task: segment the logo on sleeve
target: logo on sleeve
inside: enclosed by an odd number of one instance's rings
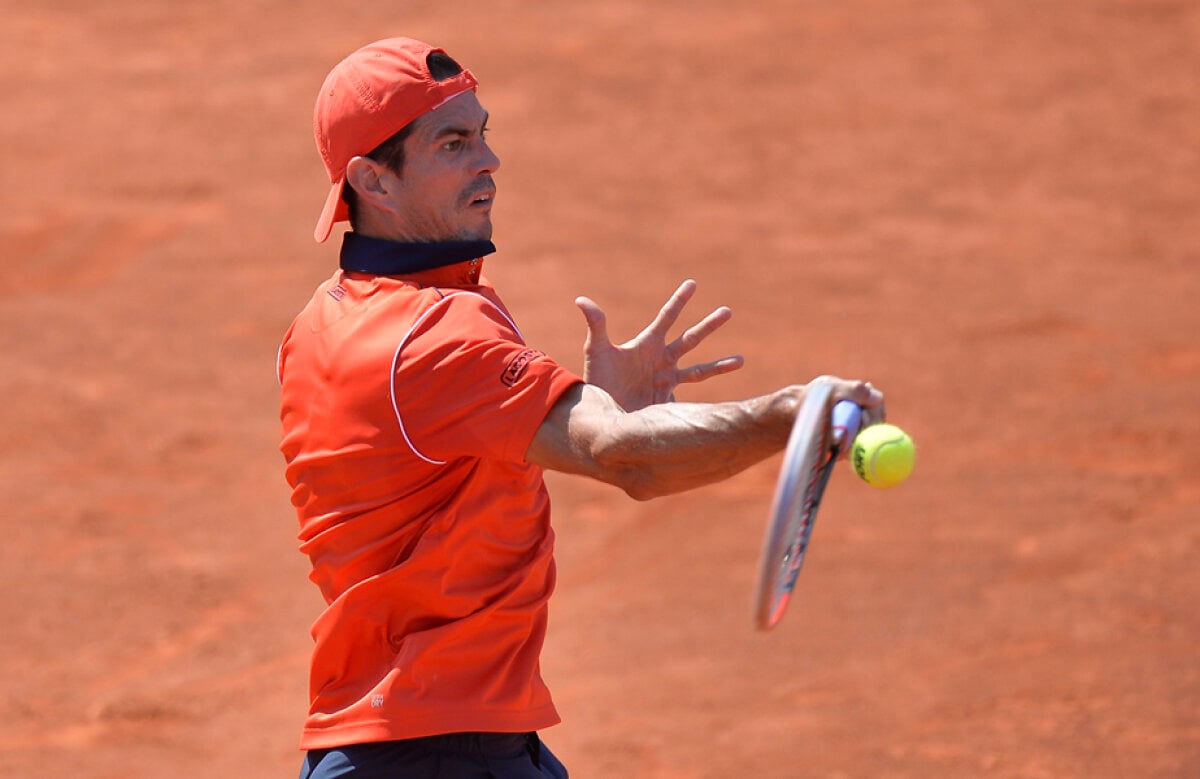
[[[533,349],[524,349],[509,360],[501,376],[501,381],[506,386],[513,388],[526,372],[530,363],[537,358],[544,355],[544,352]]]

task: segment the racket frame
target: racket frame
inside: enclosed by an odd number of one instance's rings
[[[771,630],[781,620],[790,600],[807,552],[818,509],[842,446],[850,442],[859,423],[856,412],[851,423],[840,422],[840,438],[835,439],[830,406],[832,387],[827,384],[815,384],[809,388],[792,428],[777,483],[759,565],[759,575],[754,604],[755,623],[760,630]]]

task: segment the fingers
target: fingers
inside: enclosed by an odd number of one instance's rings
[[[734,355],[711,362],[697,365],[684,369],[679,369],[677,377],[678,383],[698,383],[713,377],[730,373],[744,367],[744,358],[740,355]]]
[[[886,408],[885,399],[883,393],[874,387],[870,382],[866,382],[865,386],[868,391],[872,399],[877,399],[877,404],[873,405],[864,405],[864,416],[868,425],[885,421],[886,417]]]
[[[589,343],[595,342],[600,343],[608,343],[607,321],[605,314],[598,304],[584,296],[576,297],[575,303],[583,314],[588,328],[588,339]]]
[[[677,357],[687,354],[709,336],[732,318],[732,310],[725,306],[721,306],[712,312],[697,324],[689,328],[669,347]]]
[[[676,359],[691,351],[710,335],[730,320],[733,311],[726,306],[719,307],[684,332],[670,344],[665,344],[666,335],[677,322],[682,312],[697,290],[697,283],[691,279],[686,279],[679,285],[654,318],[636,337],[623,346],[656,340],[663,342],[672,357]],[[581,296],[574,302],[583,311],[594,336],[608,338],[604,315],[600,307],[588,298]]]
[[[683,281],[660,310],[654,320],[649,324],[642,334],[658,334],[664,338],[667,331],[674,325],[682,311],[695,293],[697,285],[694,280],[688,279]]]
[[[833,394],[832,403],[843,399],[852,401],[862,408],[862,427],[886,420],[886,412],[884,394],[870,382],[859,380],[847,380],[832,376],[820,376],[811,383],[828,383],[832,386]]]
[[[864,381],[845,382],[850,385],[847,399],[851,400],[865,409],[882,407],[884,401],[883,393],[874,387],[870,382]]]

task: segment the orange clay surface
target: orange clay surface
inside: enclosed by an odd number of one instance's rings
[[[1198,777],[1200,764],[1200,6],[1186,0],[726,2],[463,3],[167,2],[3,2],[0,366],[0,774],[34,779],[295,777],[306,694],[307,629],[321,605],[299,552],[277,442],[276,344],[291,318],[334,265],[337,247],[310,239],[328,186],[311,138],[311,105],[325,72],[347,52],[375,38],[406,33],[444,46],[477,73],[499,156],[496,254],[485,265],[532,343],[579,370],[585,325],[571,300],[586,293],[608,310],[613,338],[632,338],[684,277],[700,282],[687,321],[727,304],[735,318],[696,353],[698,359],[744,353],[743,371],[678,392],[684,401],[744,397],[825,373],[870,379],[888,392],[889,419],[911,432],[920,450],[913,478],[893,491],[870,490],[844,466],[834,475],[792,606],[774,633],[754,632],[749,601],[779,457],[712,488],[640,504],[605,486],[551,474],[561,574],[543,666],[565,721],[543,735],[579,778],[720,779],[727,777]]]

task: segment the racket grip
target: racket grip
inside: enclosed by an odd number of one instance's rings
[[[834,405],[831,415],[831,428],[833,445],[839,447],[845,443],[852,442],[858,433],[861,422],[861,407],[849,400],[843,400]]]

